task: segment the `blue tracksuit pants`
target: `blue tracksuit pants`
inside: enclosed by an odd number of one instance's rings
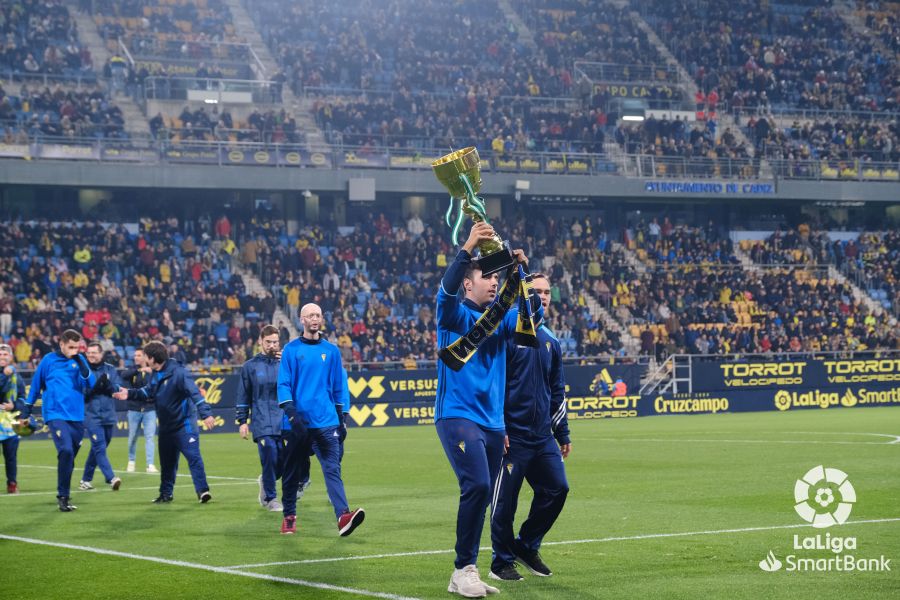
[[[504,432],[485,429],[467,418],[439,419],[436,424],[438,435],[458,480],[460,492],[456,531],[456,556],[455,563],[457,570],[476,562],[487,506],[492,503],[491,492],[500,468],[504,447]]]
[[[175,482],[180,454],[184,455],[187,460],[196,493],[199,494],[209,490],[203,461],[200,451],[200,437],[198,433],[185,428],[173,433],[159,434],[158,443],[161,471],[160,495],[167,496],[172,496]]]
[[[569,489],[561,453],[555,440],[549,436],[545,440],[527,441],[510,437],[510,445],[494,489],[495,504],[492,511],[491,530],[493,553],[492,569],[499,570],[502,566],[515,560],[516,551],[534,552],[539,549],[543,538],[553,525],[563,508]],[[514,540],[513,525],[519,495],[524,480],[534,489],[534,496],[527,519],[522,523],[518,537]]]
[[[68,421],[55,419],[46,422],[57,450],[58,465],[57,472],[58,476],[57,497],[70,497],[71,478],[74,468],[74,462],[82,442],[84,430],[83,421]]]
[[[85,463],[82,480],[90,482],[93,478],[95,470],[98,466],[105,478],[106,483],[110,483],[115,476],[114,472],[108,457],[107,449],[113,437],[115,425],[96,425],[88,428],[87,432],[91,443],[90,453]]]

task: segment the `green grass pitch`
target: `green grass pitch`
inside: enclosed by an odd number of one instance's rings
[[[567,505],[541,552],[555,575],[499,585],[504,599],[642,598],[842,598],[900,598],[900,502],[900,442],[900,409],[865,409],[586,421],[572,422],[574,452],[566,463],[571,489]],[[66,548],[0,538],[0,556],[4,557],[4,598],[193,598],[359,598],[380,593],[382,597],[451,598],[446,589],[452,567],[457,486],[432,426],[350,430],[343,473],[350,503],[367,509],[367,521],[349,538],[340,538],[316,463],[312,486],[300,504],[298,535],[280,536],[280,514],[267,513],[256,503],[258,460],[254,445],[231,434],[203,436],[202,447],[214,499],[209,505],[198,505],[188,476],[179,476],[173,505],[153,506],[159,476],[118,472],[124,481],[121,491],[73,492],[78,511],[63,515],[55,507],[55,457],[50,441],[22,443],[19,450],[21,496],[0,496],[0,534],[82,547]],[[863,573],[763,572],[758,564],[771,550],[782,562],[792,552],[794,534],[805,537],[826,533],[857,538],[856,557],[891,559],[892,571]],[[793,508],[794,482],[817,464],[844,470],[858,495],[847,524],[821,531],[806,527]],[[115,467],[125,469],[125,438],[117,437],[110,448]],[[483,549],[478,563],[485,579],[491,553]],[[87,442],[76,463],[75,488],[87,453]],[[802,555],[815,558],[833,556],[830,550],[806,550]],[[523,493],[519,515],[526,511],[531,494]],[[96,550],[126,553],[130,556],[101,554]],[[491,544],[486,526],[482,546]],[[147,557],[190,564],[148,561]]]

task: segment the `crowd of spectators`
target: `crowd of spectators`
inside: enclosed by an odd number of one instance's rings
[[[720,2],[704,0],[679,0],[661,3],[648,0],[633,0],[644,16],[704,91],[716,90],[729,109],[755,108],[764,112],[771,106],[831,110],[890,111],[897,109],[898,97],[897,79],[900,71],[895,55],[886,54],[876,43],[876,37],[855,31],[829,2],[808,2],[789,0],[779,3],[761,3],[751,0]]]
[[[849,163],[856,161],[867,162],[897,162],[900,158],[900,126],[896,120],[873,120],[836,115],[831,118],[816,119],[804,121],[796,120],[789,126],[779,127],[772,116],[761,115],[748,117],[745,130],[747,137],[754,141],[757,155],[770,159],[787,160],[843,161]]]
[[[808,227],[785,233],[777,232],[765,241],[749,247],[752,256],[761,263],[782,265],[744,269],[739,265],[727,237],[722,237],[712,224],[704,229],[673,226],[666,220],[661,224],[636,227],[627,242],[647,270],[629,280],[623,278],[612,291],[614,312],[621,321],[630,325],[631,333],[640,340],[640,351],[661,360],[674,353],[711,354],[863,350],[878,348],[900,349],[900,336],[880,307],[872,310],[854,297],[849,285],[830,278],[826,267],[817,263],[817,256],[839,246],[850,255],[845,260],[856,260],[858,247],[854,244],[833,244],[819,234],[810,234]],[[885,269],[884,281],[892,279],[889,244],[894,240],[890,236],[871,253]]]
[[[259,223],[252,228],[250,255],[260,273],[268,274],[267,283],[278,293],[291,318],[295,320],[300,306],[311,301],[323,306],[331,336],[339,346],[346,361],[398,361],[411,366],[435,359],[436,339],[434,316],[434,299],[441,275],[455,255],[449,241],[449,230],[435,219],[423,221],[417,214],[393,224],[383,213],[348,228],[310,226],[289,237],[279,222]],[[603,330],[593,317],[587,303],[590,281],[580,273],[581,257],[596,246],[596,237],[567,221],[550,217],[530,220],[531,231],[522,218],[492,221],[505,236],[525,246],[531,257],[532,271],[543,270],[550,276],[554,304],[549,321],[568,355],[612,354],[620,350],[618,335]]]
[[[17,364],[34,367],[46,353],[54,349],[57,337],[64,329],[74,328],[103,346],[108,361],[119,366],[130,359],[134,349],[153,339],[167,342],[182,362],[195,366],[241,362],[251,355],[258,336],[259,323],[270,323],[276,305],[272,295],[247,296],[241,277],[231,273],[231,257],[237,250],[227,218],[220,218],[214,223],[205,218],[180,224],[176,218],[158,222],[143,218],[136,226],[95,222],[72,223],[5,221],[0,225],[0,263],[0,335],[13,346]]]
[[[235,120],[227,109],[207,111],[205,107],[201,106],[195,110],[186,105],[177,117],[165,117],[161,112],[148,120],[151,133],[156,139],[163,139],[173,142],[210,141],[225,142],[260,142],[268,144],[295,144],[303,142],[303,134],[298,130],[295,118],[283,109],[276,111],[271,110],[262,112],[255,108],[248,116],[246,121]]]
[[[231,12],[224,0],[83,0],[84,9],[91,12],[102,36],[109,40],[124,39],[128,45],[149,55],[192,59],[227,58],[231,49],[219,43],[240,41],[235,35]]]
[[[91,55],[88,49],[80,44],[75,22],[64,3],[59,0],[35,0],[0,3],[0,33],[4,42],[0,47],[0,70],[8,74],[85,76],[93,73]]]
[[[68,88],[58,85],[52,88],[24,83],[18,90],[7,90],[0,86],[0,124],[3,128],[3,138],[8,142],[25,142],[30,137],[96,138],[122,138],[127,137],[124,127],[124,118],[120,109],[99,86]]]

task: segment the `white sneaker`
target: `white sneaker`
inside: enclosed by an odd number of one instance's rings
[[[109,483],[111,487],[112,491],[118,491],[122,483],[122,480],[118,477],[114,477]]]
[[[146,471],[148,473],[157,473],[159,472],[155,465],[151,464],[147,466]]]
[[[93,490],[94,488],[91,482],[87,481],[81,480],[79,485],[79,489],[86,491]]]
[[[448,592],[455,593],[467,598],[483,598],[489,593],[487,587],[480,578],[476,565],[472,564],[460,569],[454,570],[448,588]],[[496,593],[500,591],[495,588],[491,588],[496,591],[491,593]]]
[[[267,503],[265,499],[265,492],[263,482],[262,475],[259,475],[257,480],[259,487],[258,500],[261,506],[266,507]]]
[[[126,472],[135,472],[135,461],[128,461],[126,469]]]
[[[270,512],[282,512],[283,506],[277,499],[273,499],[266,503],[266,509]]]

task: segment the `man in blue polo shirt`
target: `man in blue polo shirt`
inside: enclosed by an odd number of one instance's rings
[[[351,534],[364,520],[366,512],[361,508],[350,511],[341,476],[341,442],[346,436],[345,420],[348,408],[343,403],[344,378],[339,349],[320,335],[323,319],[320,307],[314,304],[307,304],[301,308],[302,335],[285,346],[282,353],[278,382],[278,401],[291,423],[291,433],[285,436],[285,462],[282,486],[283,521],[280,533],[291,534],[296,533],[296,515],[297,493],[301,482],[308,478],[310,449],[314,451],[322,468],[327,492],[335,512],[339,534],[344,537]]]
[[[495,489],[491,523],[493,558],[490,576],[497,580],[516,581],[523,579],[514,566],[517,560],[532,574],[545,577],[553,574],[538,554],[541,542],[560,514],[569,490],[563,460],[568,457],[571,447],[566,411],[565,386],[562,365],[562,355],[559,342],[542,319],[536,330],[539,347],[533,348],[509,343],[507,351],[507,387],[504,413],[509,445]],[[514,537],[513,523],[522,482],[526,480],[535,492],[527,519],[522,523],[518,537]],[[545,317],[549,308],[551,287],[545,274],[534,274],[532,288],[541,300]]]
[[[70,503],[70,489],[75,457],[79,451],[83,436],[85,407],[84,394],[95,385],[96,379],[89,367],[87,359],[78,351],[83,337],[75,330],[66,330],[60,335],[59,350],[48,354],[41,360],[33,376],[29,393],[20,417],[26,422],[39,396],[42,400],[42,415],[57,449],[58,464],[57,496],[59,511],[70,512],[78,508]]]
[[[515,307],[507,312],[497,330],[481,343],[474,355],[456,372],[439,360],[435,418],[437,432],[459,483],[460,496],[456,528],[456,560],[448,591],[467,597],[480,597],[500,591],[481,580],[476,563],[486,509],[491,500],[491,490],[502,460],[505,434],[503,406],[506,377],[506,341],[515,334],[518,311]],[[479,242],[492,240],[493,229],[488,223],[475,223],[467,240],[443,277],[438,291],[436,312],[439,348],[445,348],[467,333],[497,296],[499,281],[497,273],[484,278],[472,256]],[[528,264],[524,252],[518,249],[514,253],[519,263]],[[462,286],[465,297],[458,297]]]

